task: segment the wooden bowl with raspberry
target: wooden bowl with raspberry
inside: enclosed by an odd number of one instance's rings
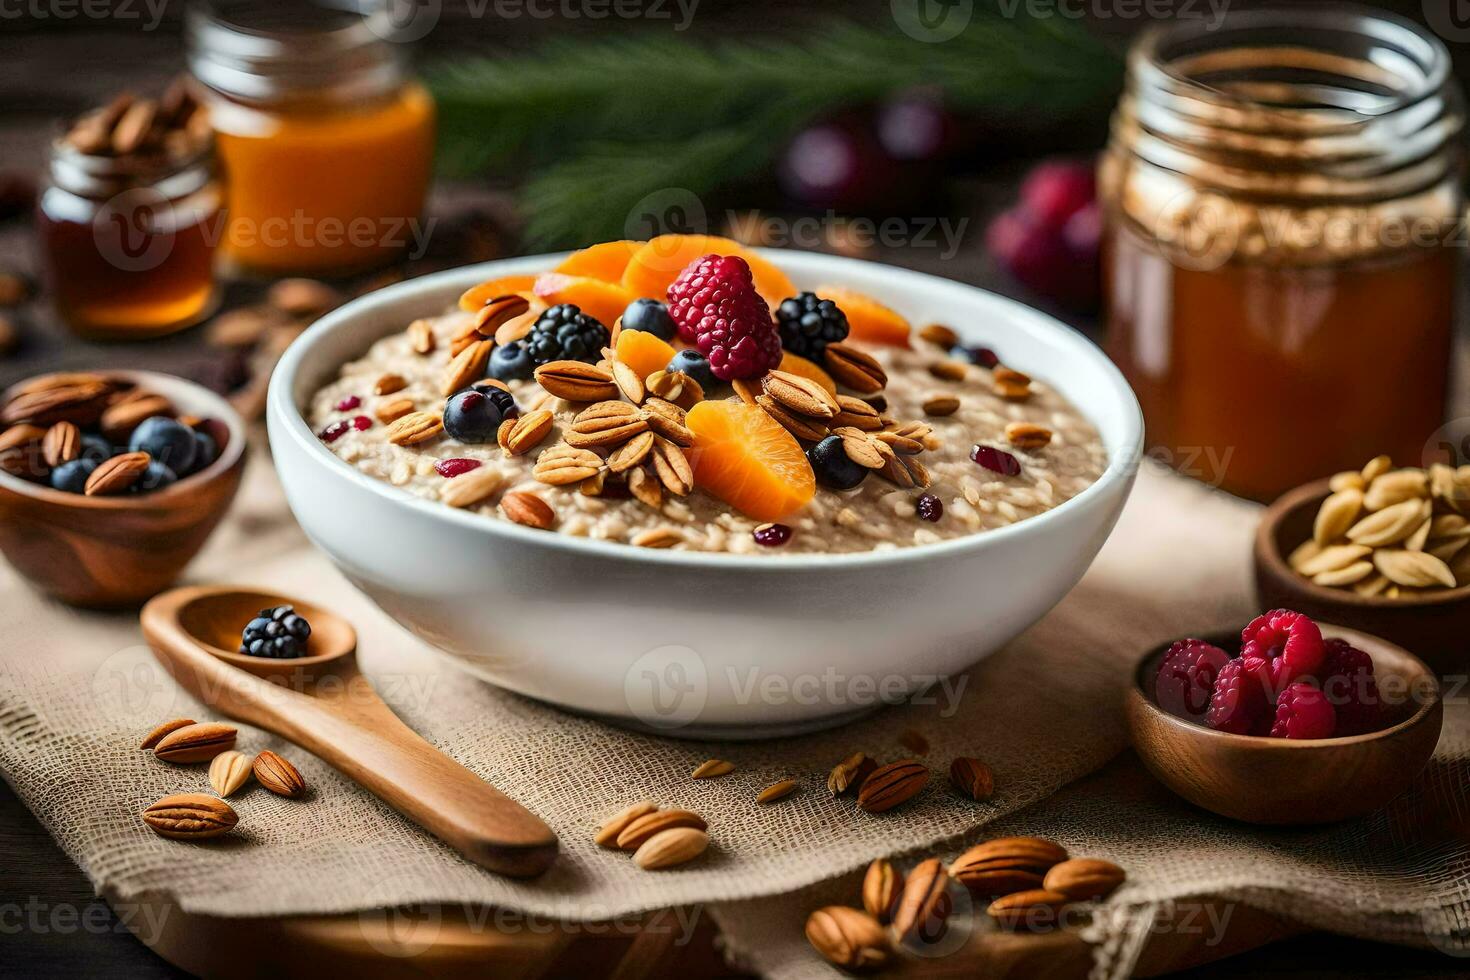
[[[1238,633],[1214,633],[1154,648],[1139,662],[1124,702],[1133,747],[1146,766],[1161,782],[1189,802],[1222,816],[1264,825],[1308,825],[1346,820],[1374,811],[1411,789],[1435,750],[1443,724],[1443,694],[1437,677],[1427,664],[1401,647],[1365,633],[1316,622],[1279,609],[1256,619],[1248,628],[1306,621],[1301,631],[1316,637],[1293,641],[1288,629],[1268,634],[1269,648],[1253,647]],[[1293,664],[1291,658],[1303,652],[1311,661]]]

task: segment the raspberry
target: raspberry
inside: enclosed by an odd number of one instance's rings
[[[1385,726],[1387,713],[1374,677],[1373,661],[1369,655],[1340,638],[1332,638],[1325,641],[1325,657],[1316,674],[1322,691],[1335,710],[1337,723],[1336,735],[1352,735],[1375,731]]]
[[[1271,737],[1294,739],[1310,739],[1329,738],[1334,735],[1336,724],[1334,709],[1322,691],[1306,682],[1299,682],[1288,685],[1278,698],[1273,723],[1270,730]]]
[[[668,288],[669,311],[683,339],[694,344],[708,359],[714,375],[724,381],[755,378],[778,366],[782,358],[781,338],[766,303],[756,291],[749,265],[741,257],[710,254],[692,262]]]
[[[1217,675],[1231,658],[1222,650],[1199,639],[1186,639],[1174,643],[1161,661],[1155,681],[1155,699],[1160,707],[1172,714],[1196,722],[1202,721],[1209,706]]]
[[[1221,667],[1215,679],[1214,687],[1204,722],[1212,729],[1237,734],[1251,734],[1258,721],[1267,716],[1268,706],[1265,683],[1267,672],[1266,661],[1254,658],[1231,660]]]
[[[1321,665],[1325,651],[1320,629],[1311,619],[1300,613],[1279,608],[1257,617],[1242,632],[1242,658],[1257,657],[1268,660],[1273,691],[1279,691],[1289,684],[1313,674]]]

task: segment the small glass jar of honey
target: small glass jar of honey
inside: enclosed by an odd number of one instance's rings
[[[82,120],[52,146],[48,179],[37,199],[37,235],[42,273],[61,317],[80,335],[96,339],[134,339],[165,335],[198,322],[215,310],[218,294],[213,265],[222,228],[224,190],[216,172],[211,135],[193,105],[175,91],[172,105],[124,96]]]
[[[229,178],[229,220],[221,252],[232,271],[268,275],[342,275],[382,265],[423,246],[426,229],[420,219],[431,176],[435,111],[430,93],[410,77],[405,62],[407,52],[384,8],[362,15],[299,0],[282,3],[211,1],[191,6],[187,23],[189,69],[210,112],[220,155]]]
[[[1461,248],[1463,105],[1443,44],[1410,22],[1368,11],[1301,7],[1234,12],[1219,26],[1189,21],[1153,31],[1137,43],[1099,177],[1104,210],[1103,259],[1109,351],[1140,396],[1154,453],[1184,471],[1243,496],[1263,499],[1386,452],[1401,465],[1416,465],[1446,413]]]

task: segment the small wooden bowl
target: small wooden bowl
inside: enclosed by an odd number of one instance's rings
[[[1287,492],[1267,509],[1259,525],[1254,544],[1255,581],[1259,603],[1262,609],[1288,608],[1322,621],[1337,623],[1389,640],[1421,657],[1442,675],[1464,671],[1470,664],[1470,649],[1463,641],[1470,632],[1470,586],[1431,592],[1405,599],[1360,596],[1350,590],[1320,586],[1292,571],[1285,557],[1311,536],[1313,522],[1320,505],[1330,493],[1329,480],[1324,479]]]
[[[155,372],[95,371],[106,377],[122,378],[168,397],[179,411],[214,421],[211,433],[219,444],[220,455],[210,466],[158,492],[131,496],[90,497],[59,491],[0,472],[0,549],[13,567],[38,588],[69,604],[92,608],[133,608],[170,586],[198,552],[229,507],[239,487],[244,466],[245,424],[223,398],[187,380]]]
[[[1294,740],[1237,735],[1217,731],[1165,712],[1153,699],[1153,682],[1168,643],[1148,652],[1134,672],[1134,682],[1125,697],[1127,718],[1134,749],[1149,770],[1170,789],[1196,805],[1220,815],[1255,824],[1280,825],[1319,824],[1349,819],[1375,810],[1407,790],[1434,753],[1443,723],[1442,692],[1437,678],[1427,664],[1400,647],[1362,632],[1321,624],[1324,636],[1344,638],[1372,657],[1386,702],[1399,703],[1406,717],[1389,728],[1367,734],[1319,740]],[[1202,637],[1233,654],[1239,649],[1239,634],[1213,634]]]

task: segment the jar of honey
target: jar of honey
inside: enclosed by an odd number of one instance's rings
[[[187,23],[189,68],[210,111],[220,155],[230,180],[229,220],[221,251],[230,268],[248,273],[338,275],[381,265],[424,247],[427,230],[420,220],[431,175],[435,111],[430,93],[409,76],[405,61],[407,45],[400,42],[384,7],[364,16],[299,0],[274,3],[214,1],[191,6]]]
[[[1389,15],[1336,7],[1256,10],[1230,14],[1220,26],[1186,22],[1153,31],[1137,42],[1099,175],[1104,212],[1103,261],[1109,351],[1140,397],[1154,455],[1231,492],[1260,499],[1387,452],[1401,465],[1416,465],[1446,413],[1460,257],[1462,99],[1444,46],[1421,28]]]
[[[48,180],[38,196],[36,229],[42,273],[61,317],[80,335],[96,339],[135,339],[164,335],[194,324],[214,311],[218,298],[213,263],[222,228],[224,191],[217,176],[208,127],[170,128],[152,102],[123,96],[110,107],[88,116],[52,148]],[[120,140],[111,139],[114,123]]]

